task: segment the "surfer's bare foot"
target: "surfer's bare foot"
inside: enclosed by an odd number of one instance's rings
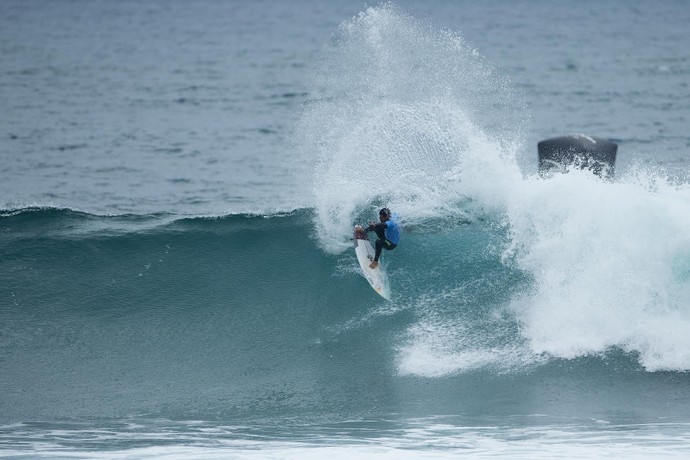
[[[379,263],[378,261],[372,261],[372,262],[369,266],[369,268],[374,269],[376,269],[378,267]]]

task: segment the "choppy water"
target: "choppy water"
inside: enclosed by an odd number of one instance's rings
[[[690,55],[689,8],[682,2],[415,2],[374,6],[304,2],[35,2],[0,4],[0,202],[0,455],[13,457],[116,458],[448,458],[460,455],[494,458],[642,458],[689,455],[690,187],[687,178]],[[572,131],[607,137],[619,144],[616,178],[609,182],[578,170],[545,180],[536,175],[536,141]],[[376,296],[359,273],[349,239],[353,223],[370,221],[382,204],[404,217],[403,244],[383,257],[393,293],[390,303]]]

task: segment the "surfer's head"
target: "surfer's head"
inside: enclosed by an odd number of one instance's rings
[[[379,212],[379,216],[382,222],[384,222],[390,219],[391,215],[391,211],[387,208],[382,208]]]

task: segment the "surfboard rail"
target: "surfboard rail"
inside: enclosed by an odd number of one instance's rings
[[[375,250],[369,239],[367,234],[360,225],[355,226],[353,241],[358,262],[362,270],[362,274],[371,286],[379,295],[385,299],[390,300],[390,291],[386,273],[381,265],[374,269],[369,267],[375,255]]]

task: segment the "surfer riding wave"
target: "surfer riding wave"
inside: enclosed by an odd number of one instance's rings
[[[392,250],[399,244],[400,236],[400,230],[397,216],[393,215],[388,208],[382,208],[379,212],[380,223],[370,222],[368,227],[362,230],[366,232],[374,231],[378,238],[375,244],[375,255],[369,267],[373,269],[377,268],[379,264],[379,259],[383,249]]]

